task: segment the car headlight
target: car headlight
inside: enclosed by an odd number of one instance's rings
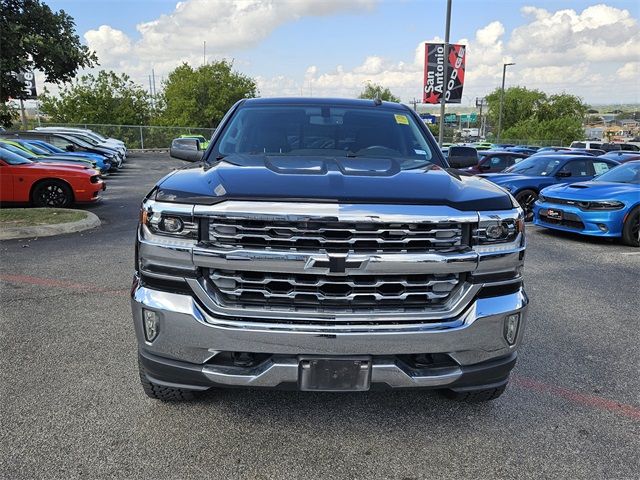
[[[188,239],[198,239],[198,224],[192,221],[191,215],[185,215],[177,213],[158,211],[155,212],[150,209],[143,209],[141,212],[141,224],[148,229],[151,234]]]
[[[580,209],[585,210],[618,210],[624,208],[624,203],[617,201],[596,201],[594,202],[579,202],[578,205]]]
[[[541,194],[539,194],[538,197],[538,202],[543,203],[547,201],[545,200],[547,200],[545,196]]]
[[[518,209],[517,214],[505,215],[498,215],[500,214],[483,216],[480,221],[477,228],[473,229],[472,234],[473,244],[476,246],[475,249],[485,251],[494,250],[490,245],[503,244],[508,244],[516,241],[520,234],[524,234],[525,228],[524,215],[521,209]]]

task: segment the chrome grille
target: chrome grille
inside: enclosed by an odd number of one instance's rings
[[[209,240],[213,246],[225,248],[237,248],[306,251],[325,253],[404,253],[436,250],[440,251],[453,250],[463,245],[463,225],[459,223],[414,223],[410,224],[396,223],[309,221],[281,222],[239,218],[218,217],[210,219],[209,228]]]
[[[395,311],[417,310],[440,305],[447,300],[460,281],[458,274],[373,275],[336,276],[332,275],[267,273],[259,272],[238,272],[222,270],[211,270],[209,274],[209,279],[220,300],[227,306],[242,307],[282,308],[299,310],[308,309],[319,311],[352,311],[393,309]]]

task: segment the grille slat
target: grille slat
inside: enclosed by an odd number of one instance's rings
[[[276,249],[299,251],[373,253],[400,253],[454,249],[461,246],[463,241],[463,226],[458,223],[435,224],[427,223],[404,224],[365,222],[326,222],[320,221],[268,222],[252,219],[219,217],[210,219],[209,228],[209,240],[215,246],[225,248],[243,248]]]
[[[423,308],[440,304],[445,301],[460,282],[459,276],[455,274],[439,275],[403,275],[367,276],[356,279],[349,277],[339,277],[310,274],[244,273],[214,270],[209,275],[212,284],[226,304],[234,306],[253,306],[260,305],[267,308],[309,308],[317,310],[323,310],[336,308],[357,311],[363,309],[383,309],[388,308],[399,309]]]

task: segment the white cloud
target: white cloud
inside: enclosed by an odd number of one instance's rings
[[[508,69],[507,82],[552,92],[566,91],[580,95],[592,102],[631,101],[638,98],[638,62],[640,58],[640,29],[637,21],[628,10],[597,4],[579,11],[568,9],[549,10],[532,6],[522,7],[522,23],[509,31],[502,22],[496,20],[478,28],[471,38],[456,40],[467,45],[467,67],[463,103],[473,103],[474,98],[485,94],[500,84],[503,62],[516,62]],[[281,26],[305,17],[369,11],[379,0],[186,0],[177,4],[174,11],[137,26],[138,36],[133,38],[107,24],[85,33],[85,40],[98,54],[102,67],[127,72],[133,79],[146,85],[152,66],[159,78],[183,61],[196,65],[202,62],[202,42],[206,41],[209,58],[231,57],[238,52],[252,48]],[[336,67],[321,69],[312,63],[300,65],[298,75],[291,77],[267,72],[256,77],[262,96],[297,95],[356,96],[368,81],[383,84],[406,101],[421,96],[424,41],[414,47],[391,58],[374,55],[364,56],[358,66],[340,66],[340,52],[335,52]],[[425,41],[441,43],[442,38],[434,37]]]

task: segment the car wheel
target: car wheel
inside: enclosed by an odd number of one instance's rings
[[[507,384],[505,384],[498,387],[478,390],[464,391],[444,390],[445,396],[450,399],[456,401],[470,403],[476,403],[490,401],[496,399],[502,395],[506,389]]]
[[[538,194],[532,190],[523,190],[517,194],[515,198],[518,202],[524,211],[525,217],[525,221],[529,222],[533,220],[533,207],[535,202],[538,198]]]
[[[623,240],[625,244],[636,247],[640,246],[640,207],[635,207],[628,215],[623,227]]]
[[[191,390],[169,387],[157,384],[152,382],[147,378],[146,371],[139,361],[138,365],[140,380],[144,391],[147,396],[152,399],[171,402],[192,400],[196,397],[198,392],[195,392]]]
[[[67,208],[73,203],[73,193],[70,187],[64,182],[57,180],[47,180],[38,184],[34,190],[32,196],[32,202],[36,207]]]

